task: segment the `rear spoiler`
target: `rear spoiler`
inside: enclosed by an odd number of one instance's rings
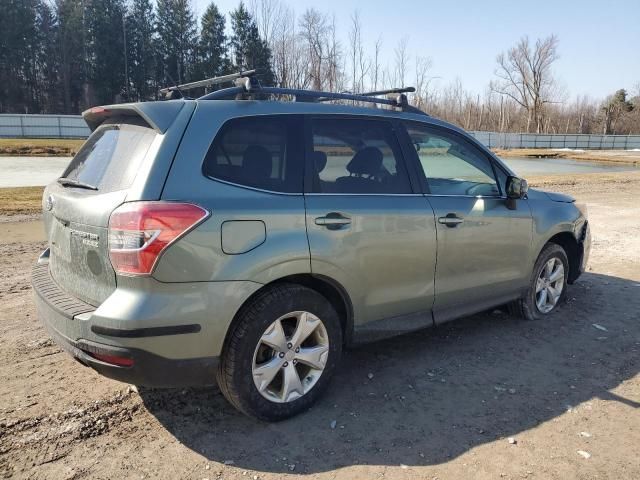
[[[152,128],[162,135],[166,131],[173,122],[186,103],[182,100],[174,101],[150,102],[111,105],[94,107],[83,112],[82,116],[92,132],[107,119],[111,117],[120,116],[129,116],[142,118]]]

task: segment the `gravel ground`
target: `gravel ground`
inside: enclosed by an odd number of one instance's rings
[[[444,479],[557,478],[640,479],[640,375],[640,177],[600,183],[593,174],[586,182],[560,178],[541,180],[547,188],[569,192],[588,205],[594,240],[589,271],[570,289],[567,303],[546,320],[526,323],[498,310],[474,316],[434,329],[372,344],[346,353],[342,369],[323,398],[311,411],[279,424],[263,424],[241,416],[226,403],[217,389],[143,390],[103,378],[74,361],[50,341],[35,316],[29,279],[30,267],[44,246],[37,227],[0,221],[0,359],[0,476],[22,478],[102,478],[269,479],[302,475],[317,479],[407,478]]]

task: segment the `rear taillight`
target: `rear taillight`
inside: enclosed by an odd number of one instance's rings
[[[168,246],[195,226],[208,216],[208,211],[194,204],[157,201],[159,202],[138,202],[126,203],[117,208],[110,216],[109,225],[109,253],[111,262],[114,268],[118,273],[131,275],[147,275],[151,273],[159,257]]]

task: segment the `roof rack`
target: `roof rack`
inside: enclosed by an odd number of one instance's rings
[[[346,100],[384,105],[399,108],[403,111],[429,116],[425,112],[409,104],[405,94],[415,92],[415,88],[407,87],[361,93],[343,93],[276,87],[263,87],[256,76],[256,70],[250,70],[166,88],[159,91],[166,94],[175,91],[206,87],[230,82],[234,82],[235,86],[214,91],[198,98],[200,100],[244,99],[274,95],[284,95],[293,96],[296,102],[321,102],[335,100]],[[383,95],[387,98],[377,98]]]
[[[249,70],[245,71],[242,71],[231,74],[220,76],[183,84],[163,88],[159,90],[161,94],[167,95],[174,91],[178,92],[200,88],[204,88],[216,85],[232,82],[240,78],[248,78],[252,77],[256,74],[256,70]]]

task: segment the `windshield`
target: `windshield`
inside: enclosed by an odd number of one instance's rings
[[[102,192],[108,192],[126,189],[130,187],[140,166],[140,164],[156,135],[154,130],[140,123],[120,123],[116,119],[100,126],[88,139],[63,173],[61,183],[70,187],[77,186],[91,187]]]

